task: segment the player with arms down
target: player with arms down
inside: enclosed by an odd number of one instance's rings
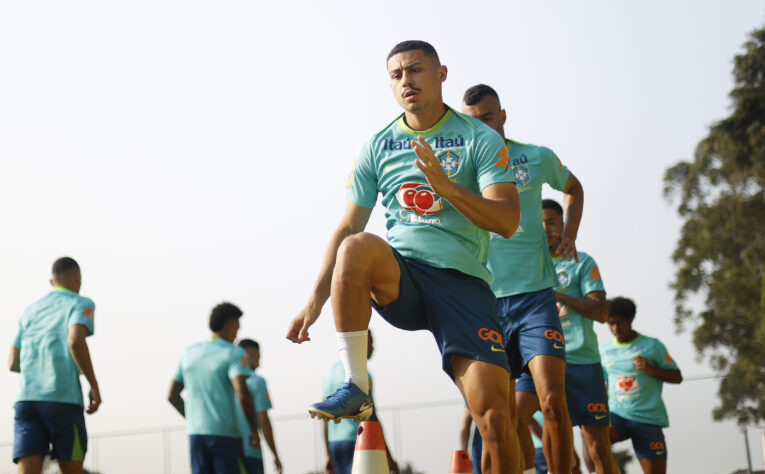
[[[331,293],[340,356],[345,368],[347,383],[324,401],[314,404],[309,410],[313,416],[331,420],[346,418],[365,419],[372,413],[372,400],[368,394],[367,355],[367,335],[372,305],[390,324],[405,330],[431,330],[442,354],[443,369],[458,386],[485,440],[482,464],[484,473],[513,473],[518,471],[518,447],[509,412],[510,387],[507,361],[499,327],[494,316],[496,302],[489,287],[491,276],[486,266],[490,231],[509,238],[519,223],[518,195],[512,177],[508,172],[505,146],[500,137],[475,119],[461,115],[444,104],[441,89],[448,73],[431,44],[421,41],[406,41],[395,46],[388,56],[387,65],[391,88],[404,113],[363,145],[349,179],[346,212],[331,239],[309,303],[291,322],[286,336],[297,344],[309,340],[308,329],[316,320]],[[363,231],[380,192],[386,211],[388,241]]]

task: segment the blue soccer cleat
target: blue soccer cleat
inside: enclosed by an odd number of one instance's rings
[[[357,386],[349,380],[345,385],[329,396],[324,401],[313,404],[309,409],[310,417],[317,417],[324,420],[331,420],[338,422],[342,419],[352,419],[358,422],[367,420],[371,417],[373,410],[373,400],[371,396],[365,393]]]

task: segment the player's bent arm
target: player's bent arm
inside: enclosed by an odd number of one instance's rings
[[[569,173],[569,176],[563,190],[564,227],[561,237],[561,241],[554,253],[565,260],[574,259],[579,262],[575,244],[583,211],[583,187],[573,173]]]
[[[338,249],[345,238],[364,230],[371,214],[372,210],[357,205],[351,202],[347,202],[344,214],[338,226],[332,236],[326,249],[324,259],[321,266],[318,277],[307,305],[293,320],[288,329],[287,338],[298,343],[309,340],[307,332],[308,327],[317,319],[330,294],[332,275],[336,261]]]
[[[680,369],[664,369],[652,366],[649,363],[643,370],[648,374],[657,379],[663,382],[677,384],[681,383],[683,379]]]
[[[472,425],[472,417],[469,410],[466,407],[463,417],[460,430],[460,444],[462,450],[467,450],[470,433],[470,429]]]
[[[16,347],[12,347],[9,356],[8,360],[9,370],[13,372],[17,372],[20,373],[20,350]]]
[[[269,416],[267,411],[264,411],[257,414],[260,427],[267,444],[272,453],[279,468],[278,470],[281,470],[281,462],[276,448],[275,441],[273,435],[273,431]]]
[[[452,192],[448,196],[442,196],[448,201],[463,215],[474,224],[483,229],[500,235],[505,238],[511,237],[517,229],[520,221],[520,202],[518,192],[514,182],[492,184],[484,188],[480,196],[458,185],[454,184]]]
[[[74,324],[69,327],[67,341],[71,355],[75,363],[81,372],[86,378],[90,386],[89,396],[90,402],[86,412],[90,414],[97,410],[101,403],[100,391],[93,367],[91,358],[86,340],[88,333],[88,328],[81,324]]]
[[[583,298],[576,298],[559,292],[555,292],[556,300],[561,304],[566,306],[581,315],[589,319],[602,323],[606,322],[608,315],[608,309],[606,297],[606,292],[597,290],[590,292]]]
[[[246,384],[246,380],[247,376],[242,375],[232,378],[231,380],[238,402],[247,422],[251,432],[251,440],[253,437],[259,440],[257,424],[253,397]]]
[[[184,384],[174,379],[171,384],[168,396],[168,400],[171,405],[185,418],[185,403],[181,395],[184,388]]]

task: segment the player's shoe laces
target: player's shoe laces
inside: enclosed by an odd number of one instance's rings
[[[357,386],[349,380],[345,385],[329,396],[324,401],[313,404],[309,409],[310,416],[326,420],[333,420],[338,423],[341,419],[349,418],[358,422],[367,420],[372,415],[373,409],[373,401],[371,396],[365,393]]]

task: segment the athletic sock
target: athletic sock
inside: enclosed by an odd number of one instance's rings
[[[345,381],[347,382],[350,380],[365,393],[369,394],[369,382],[367,369],[368,329],[363,331],[343,332],[337,332],[336,335],[341,360],[344,367],[346,376]]]
[[[523,471],[523,474],[534,474],[536,473],[536,469],[534,468],[530,468]]]

